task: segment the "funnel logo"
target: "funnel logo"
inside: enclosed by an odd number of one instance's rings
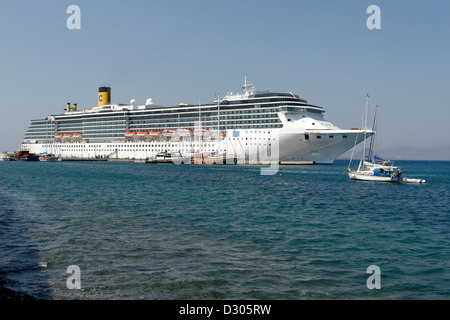
[[[103,95],[100,94],[99,96],[99,100],[100,102],[103,101]]]
[[[81,29],[81,11],[79,6],[75,5],[71,5],[67,8],[66,12],[67,14],[71,14],[68,18],[66,22],[66,25],[69,30],[77,29]]]

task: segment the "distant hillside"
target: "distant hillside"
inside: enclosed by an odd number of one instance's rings
[[[445,146],[437,147],[415,147],[401,146],[384,149],[377,151],[377,155],[386,159],[399,160],[450,160],[450,144]],[[362,155],[362,149],[357,147],[353,156],[353,159],[359,159]],[[349,150],[337,159],[349,159],[351,155],[352,150]]]

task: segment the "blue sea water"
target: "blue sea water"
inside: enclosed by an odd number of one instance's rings
[[[374,299],[450,299],[450,162],[398,161],[407,177],[427,179],[427,183],[419,185],[351,181],[346,174],[347,162],[338,161],[332,166],[281,166],[276,175],[261,175],[259,166],[207,165],[179,165],[94,162],[0,162],[0,275],[7,287],[44,299]],[[81,289],[68,289],[67,281],[71,274],[66,271],[71,264],[80,267]],[[369,289],[367,268],[373,264],[380,268],[380,289]]]

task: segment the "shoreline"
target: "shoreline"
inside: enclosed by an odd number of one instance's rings
[[[40,300],[38,299],[25,293],[10,289],[5,287],[6,283],[3,279],[0,279],[0,301],[10,300],[19,301],[29,301]]]

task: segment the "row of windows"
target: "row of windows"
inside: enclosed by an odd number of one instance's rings
[[[105,134],[101,133],[103,134],[89,134],[85,135],[85,138],[123,138],[123,133],[104,133]]]
[[[258,114],[254,115],[234,115],[220,116],[220,120],[227,121],[227,120],[240,119],[264,118],[278,118],[276,114]],[[156,119],[147,119],[131,120],[129,124],[146,124],[150,123],[169,122],[174,122],[175,119],[171,118],[170,119],[166,118],[160,118]],[[191,120],[198,121],[199,118],[205,121],[212,121],[217,120],[217,115],[213,115],[208,117],[204,116],[201,117],[197,116],[186,117],[182,117],[178,118],[178,122],[184,122],[187,120]]]
[[[273,115],[269,114],[265,115],[237,116],[225,118],[220,118],[221,121],[226,122],[236,122],[240,123],[247,122],[250,124],[255,123],[268,122],[272,122],[277,123],[281,122],[277,117]],[[158,124],[166,125],[172,122],[171,120],[165,120],[165,122],[158,118],[158,122],[140,121],[131,121],[130,126],[140,127],[149,125],[157,127],[161,127],[161,125],[158,126]],[[85,131],[93,130],[88,126],[80,126],[58,125],[58,132]],[[104,130],[107,130],[115,128],[124,130],[125,128],[123,123],[110,124],[98,125],[91,125],[95,129],[100,128]],[[178,126],[193,126],[198,120],[197,118],[193,118],[194,122],[186,122],[185,119],[176,123],[173,123],[173,125]],[[29,129],[26,131],[30,133],[45,132],[54,131],[54,128],[42,128],[40,129]],[[217,125],[217,117],[206,119],[201,119],[200,121],[207,123],[211,125]],[[267,120],[261,121],[251,119],[272,119],[271,121]]]
[[[111,149],[77,149],[65,148],[60,150],[63,152],[92,152],[97,153],[104,152],[108,152],[112,153],[116,151],[123,152],[159,152],[167,150],[167,148],[172,148],[169,146],[152,146],[148,149],[117,149],[119,148]],[[178,151],[193,151],[197,148],[210,148],[206,151],[212,152],[217,150],[217,146],[211,145],[213,146],[185,145],[186,146],[171,147]],[[258,143],[245,143],[245,145],[253,145],[257,146]],[[220,149],[220,151],[226,152],[226,149]],[[260,147],[261,146],[266,144],[259,143]],[[267,145],[271,146],[271,144]]]
[[[114,125],[110,126],[96,126],[91,128],[87,127],[88,128],[80,127],[76,127],[58,128],[58,133],[73,133],[99,131],[99,132],[104,131],[112,131],[110,130],[117,131],[125,131],[125,126],[121,125],[120,126]]]
[[[83,135],[87,134],[98,133],[102,133],[115,132],[123,134],[125,128],[122,126],[110,126],[112,127],[94,128],[85,128],[81,131],[80,128],[73,128],[76,130],[58,130],[58,133],[63,134],[68,133],[72,133],[75,131],[79,132],[83,132]],[[184,122],[182,123],[176,123],[169,126],[166,124],[154,124],[150,127],[145,124],[135,124],[130,126],[129,130],[137,130],[146,128],[150,130],[153,128],[159,128],[157,129],[172,127],[181,127],[185,128],[194,127],[198,125],[198,123],[188,123]],[[261,120],[254,120],[250,121],[242,120],[235,119],[234,121],[226,121],[229,123],[221,123],[222,127],[233,127],[233,125],[241,126],[244,125],[251,125],[263,123],[281,123],[281,120],[277,119]],[[54,131],[34,132],[32,130],[28,130],[24,136],[52,136]],[[203,127],[217,127],[218,123],[217,121],[202,121]]]
[[[121,121],[109,121],[95,122],[83,123],[83,127],[100,126],[104,126],[119,125],[124,126],[125,124],[125,120]]]
[[[52,123],[54,123],[46,120],[32,120],[30,124],[31,125],[47,125]]]
[[[125,121],[125,119],[123,115],[114,117],[94,118],[85,118],[84,117],[83,122],[97,122],[114,121]]]
[[[140,142],[128,142],[125,144],[121,144],[107,145],[107,148],[116,147],[125,147],[129,145],[135,145],[139,147],[145,147],[145,145]],[[246,130],[245,132],[241,131],[242,134],[271,134],[271,132],[270,131],[252,130]],[[90,148],[98,148],[103,147],[100,145],[89,145]],[[65,144],[57,144],[56,147],[61,147],[66,146]],[[44,147],[53,147],[53,145],[44,145]],[[259,138],[259,140],[266,140],[265,136],[264,138]],[[258,138],[250,138],[250,140],[255,139],[253,140],[258,140]],[[166,143],[161,143],[164,144],[169,144],[172,142],[164,142]],[[235,140],[237,139],[234,136],[232,139]],[[267,138],[267,140],[271,140],[271,138]],[[228,138],[226,139],[230,140],[232,138]],[[248,140],[248,137],[245,139]],[[243,138],[240,139],[243,140]]]
[[[112,126],[110,127],[106,127],[98,128],[100,127],[91,128],[87,128],[83,129],[83,134],[85,133],[100,132],[117,131],[119,131],[124,132],[125,128],[122,126],[118,127],[116,126]]]
[[[98,152],[105,151],[109,152],[120,151],[157,151],[162,149],[152,149],[155,148],[178,148],[182,150],[189,150],[193,148],[199,147],[206,148],[213,148],[218,145],[214,143],[188,143],[176,144],[168,142],[169,143],[150,143],[147,145],[138,144],[140,145],[124,144],[113,144],[105,146],[99,145],[90,145],[86,146],[82,145],[71,146],[63,145],[58,145],[54,146],[50,145],[45,145],[44,148],[61,148],[61,151],[77,151],[84,152],[91,151]],[[248,142],[244,145],[267,145],[266,142],[259,142],[250,143]],[[271,143],[267,144],[271,147]]]
[[[81,123],[78,125],[69,125],[59,124],[58,126],[58,130],[62,129],[77,128],[82,128],[82,124]]]
[[[53,137],[53,133],[49,134],[50,133],[28,133],[28,131],[25,135],[25,137],[28,136],[33,136],[48,137],[46,136],[50,137]]]
[[[129,118],[140,120],[148,120],[164,118],[184,118],[195,117],[199,115],[199,114],[209,116],[217,116],[218,111],[217,109],[212,111],[198,110],[192,110],[189,113],[171,114],[160,115],[152,114],[133,115]],[[278,109],[270,109],[264,108],[266,109],[249,109],[237,111],[228,111],[220,110],[220,116],[230,114],[240,114],[263,113],[276,113]]]
[[[281,120],[256,120],[251,122],[241,121],[237,121],[225,123],[221,122],[220,129],[221,130],[237,128],[251,128],[255,127],[262,128],[281,128],[283,124],[275,124],[277,123],[281,123]],[[134,125],[129,127],[129,130],[150,130],[173,129],[183,128],[185,129],[190,128],[194,128],[199,125],[195,123],[181,123],[179,124],[155,124],[151,126],[143,125]],[[202,122],[202,127],[207,128],[217,128],[219,123],[215,122]]]
[[[94,139],[115,138],[123,138],[123,133],[121,134],[91,134],[84,136],[85,138]],[[238,129],[250,129],[259,128],[263,129],[268,128],[280,128],[283,126],[281,125],[259,125],[251,127],[245,126],[234,126]],[[227,127],[221,127],[220,130],[223,130],[230,129],[230,127],[226,128]],[[173,129],[171,128],[163,127],[165,128],[163,129]],[[172,128],[175,129],[177,128]]]
[[[305,102],[303,101],[302,101],[297,98],[291,97],[293,98],[282,98],[262,99],[256,99],[242,100],[228,101],[224,101],[220,104],[227,104],[231,105],[236,104],[243,104],[241,105],[248,104],[256,104],[263,103],[287,101],[296,102]]]
[[[153,128],[157,128],[159,129],[167,127],[186,128],[199,126],[199,122],[187,122],[171,123],[167,123],[149,124],[148,123],[140,124],[134,124],[130,125],[129,130],[137,130],[141,129],[150,130]],[[251,120],[253,121],[234,119],[234,121],[228,120],[230,121],[221,121],[220,124],[224,126],[229,126],[246,124],[251,125],[263,123],[281,123],[281,120],[277,119],[273,119]],[[216,127],[219,123],[213,120],[207,121],[201,121],[202,127]]]
[[[50,124],[51,123],[44,123],[40,124],[30,123],[29,127],[32,128],[50,128],[55,127],[54,123]]]
[[[58,127],[63,127],[78,126],[82,126],[83,122],[82,121],[72,122],[73,121],[68,122],[62,121],[58,121],[57,124]]]
[[[330,139],[334,139],[334,135],[328,135],[329,140]],[[323,137],[319,135],[318,136],[317,134],[316,139],[320,139]],[[347,135],[343,135],[342,137],[343,139],[347,139]],[[307,140],[306,137],[305,140]]]
[[[76,120],[72,120],[58,119],[58,128],[76,128],[82,126],[94,126],[108,123],[109,124],[123,124],[127,121],[122,117],[120,118],[114,117],[99,119],[92,119],[92,118]],[[170,119],[181,118],[179,119],[188,118],[196,119],[199,113],[194,111],[190,114],[181,114],[175,115],[167,114],[162,117],[158,115],[153,116],[149,115],[144,115],[147,117],[138,117],[136,116],[132,118],[131,123],[138,121],[140,122],[145,121],[153,121]],[[223,117],[227,115],[261,113],[273,113],[277,111],[276,109],[252,109],[250,110],[228,111],[224,112],[222,111],[219,116]],[[47,129],[56,127],[54,124],[46,121],[40,121],[30,123],[30,128],[34,127],[38,128]],[[213,110],[215,111],[207,114],[200,112],[206,118],[207,116],[217,118],[217,110]],[[275,113],[272,117],[276,117]]]
[[[27,135],[29,133],[45,133],[43,134],[47,133],[48,134],[49,132],[52,133],[54,132],[54,128],[50,129],[29,129],[26,131]]]
[[[230,126],[220,126],[219,130],[233,129],[233,128],[242,130],[243,129],[253,129],[258,128],[262,129],[275,128],[281,128],[282,124],[258,125],[238,124]],[[94,132],[82,134],[84,138],[94,139],[113,138],[123,138],[124,136],[123,130],[122,132],[114,133]],[[38,134],[32,135],[26,134],[24,138],[26,140],[52,139],[53,139],[54,135],[36,135]],[[162,129],[176,129],[176,127],[161,126]]]
[[[320,114],[324,112],[323,110],[318,110],[310,108],[300,107],[283,107],[282,109],[283,111],[294,112],[304,112],[308,111],[308,112]]]
[[[25,135],[24,138],[25,139],[31,140],[36,139],[53,139],[53,136],[37,135]]]

